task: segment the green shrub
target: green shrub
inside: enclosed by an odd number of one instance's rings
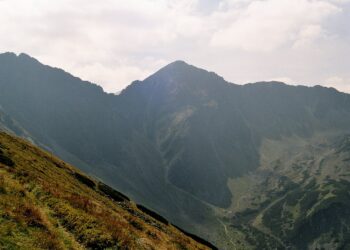
[[[8,157],[0,153],[0,163],[1,163],[7,166],[12,167],[16,164]]]

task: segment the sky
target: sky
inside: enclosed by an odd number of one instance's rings
[[[231,82],[239,84],[261,81],[278,80],[289,84],[320,85],[334,87],[341,91],[350,93],[350,0],[126,0],[55,0],[0,0],[0,53],[5,52],[26,53],[49,65],[61,68],[81,78],[101,85],[106,92],[118,92],[135,80],[142,80],[160,68],[176,60],[183,60],[190,64],[215,72]]]

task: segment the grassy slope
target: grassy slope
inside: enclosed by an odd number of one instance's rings
[[[83,176],[78,170],[49,154],[31,145],[25,141],[0,132],[0,249],[83,249],[87,248],[100,249],[108,248],[133,249],[206,249],[208,248],[186,236],[171,225],[163,223],[147,215],[137,208],[135,204],[126,200],[118,202],[114,201],[102,193],[98,188],[97,182],[75,176]]]

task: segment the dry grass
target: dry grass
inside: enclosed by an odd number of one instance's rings
[[[15,164],[11,166],[0,163],[0,249],[82,249],[86,248],[95,249],[115,248],[122,249],[207,249],[206,247],[189,238],[172,226],[161,224],[153,218],[141,212],[133,202],[126,201],[117,203],[100,193],[94,183],[95,181],[86,177],[76,169],[53,156],[33,146],[21,139],[16,138],[0,132],[0,147],[3,158],[10,159]]]

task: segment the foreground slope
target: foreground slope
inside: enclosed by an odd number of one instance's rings
[[[123,249],[209,249],[209,248],[191,239],[160,217],[156,219],[150,215],[157,216],[141,206],[129,201],[127,197],[111,189],[102,183],[89,178],[76,169],[53,156],[40,150],[23,140],[0,131],[0,249],[102,249],[112,247],[117,247]],[[149,215],[141,211],[147,211]]]

